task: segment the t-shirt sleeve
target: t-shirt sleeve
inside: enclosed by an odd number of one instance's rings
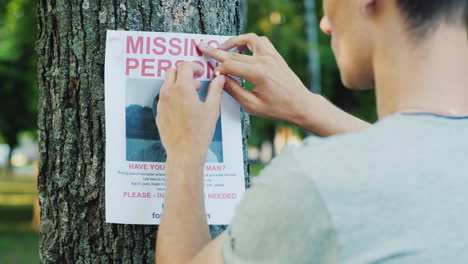
[[[230,226],[227,230],[223,243],[224,264],[243,264],[266,263],[270,264],[281,263],[337,263],[337,248],[336,235],[328,213],[314,185],[308,172],[303,169],[293,149],[289,148],[267,166],[260,175],[253,179],[251,188],[246,191],[243,199],[237,207],[235,216]]]

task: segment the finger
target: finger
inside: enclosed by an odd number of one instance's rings
[[[206,100],[206,104],[211,106],[220,108],[218,107],[220,106],[223,92],[223,87],[226,81],[226,77],[222,75],[220,75],[213,79],[210,84],[208,90],[208,92]]]
[[[165,80],[160,90],[160,94],[163,94],[167,92],[168,87],[172,86],[175,82],[177,74],[177,71],[174,69],[172,68],[167,71],[165,76]]]
[[[196,63],[188,62],[184,62],[178,65],[177,77],[176,82],[182,84],[183,87],[188,87],[191,83],[192,85],[192,80],[196,77],[194,76],[199,76],[203,75],[204,71],[203,67]]]
[[[204,54],[209,56],[220,62],[223,62],[228,59],[229,55],[229,53],[225,51],[212,47],[203,42],[198,43],[198,47]]]
[[[236,100],[245,108],[247,109],[252,107],[254,103],[258,100],[256,96],[252,93],[246,89],[234,79],[231,77],[227,76],[225,85],[224,86],[224,90],[228,93]]]
[[[229,60],[215,68],[214,72],[219,72],[223,74],[227,74],[242,78],[247,80],[255,84],[255,78],[259,76],[258,73],[258,68],[256,68],[254,63],[247,63],[231,60]]]
[[[229,52],[212,47],[203,42],[200,42],[198,46],[201,51],[206,55],[222,63],[228,60],[247,61],[251,61],[252,57],[248,55],[238,54],[240,53]]]
[[[260,41],[263,45],[261,46],[267,49],[271,49],[270,50],[272,49],[276,51],[276,49],[272,42],[270,41],[268,37],[264,36],[260,36],[262,37],[259,37],[259,43]]]
[[[199,91],[201,88],[201,82],[199,80],[195,79],[193,80],[193,84],[194,86],[196,91]]]
[[[247,45],[245,42],[244,44],[240,43],[235,44],[236,39],[234,39],[239,37],[232,37],[222,44],[217,48],[221,50],[227,51],[231,50],[235,48],[239,51],[251,50],[247,47]]]
[[[218,48],[225,51],[226,51],[236,47],[240,50],[250,49],[254,54],[256,50],[259,42],[259,38],[256,34],[252,33],[241,35],[229,39]]]
[[[165,83],[172,84],[176,81],[176,79],[177,71],[175,69],[171,68],[166,72],[165,77]]]

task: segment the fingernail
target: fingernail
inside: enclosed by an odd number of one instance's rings
[[[223,75],[219,75],[217,78],[219,83],[223,85],[225,84],[226,80],[225,76]]]
[[[201,41],[198,45],[199,48],[203,50],[205,50],[208,46],[205,42]]]
[[[216,76],[219,76],[220,74],[219,70],[218,72],[217,70],[215,73]]]

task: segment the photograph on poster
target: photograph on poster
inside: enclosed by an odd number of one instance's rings
[[[167,155],[161,141],[158,129],[155,120],[157,113],[157,104],[159,100],[159,91],[164,81],[159,79],[147,79],[127,78],[126,83],[126,107],[125,111],[126,117],[125,125],[126,131],[126,161],[151,162],[165,162]],[[221,116],[217,122],[213,139],[209,147],[206,160],[207,163],[223,163],[223,152],[221,122]],[[209,81],[201,81],[201,88],[198,92],[201,100],[204,101],[206,97],[208,89]]]

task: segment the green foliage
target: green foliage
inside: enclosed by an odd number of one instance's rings
[[[2,137],[10,146],[14,147],[17,143],[17,136],[19,132],[27,130],[32,130],[36,128],[37,103],[36,70],[35,53],[34,49],[36,34],[36,13],[35,11],[36,1],[32,0],[0,0],[0,78],[2,81],[0,83],[0,133]]]
[[[250,176],[253,177],[258,176],[264,168],[265,166],[262,164],[251,163],[250,166]]]
[[[248,4],[248,17],[246,31],[269,37],[272,42],[304,84],[308,86],[310,77],[307,71],[307,52],[308,46],[306,38],[303,1],[293,0],[250,0]],[[375,107],[374,91],[351,91],[343,87],[333,53],[330,47],[330,37],[320,32],[319,37],[319,50],[321,58],[322,76],[322,94],[331,101],[342,109],[370,122],[374,122],[377,118]],[[281,122],[252,117],[251,121],[252,131],[249,144],[257,147],[265,140],[272,140],[274,135],[275,127],[289,125]],[[317,20],[323,16],[322,1],[317,0]],[[294,127],[298,134],[303,136],[308,135],[304,130]],[[247,84],[248,89],[252,89],[252,84]]]

